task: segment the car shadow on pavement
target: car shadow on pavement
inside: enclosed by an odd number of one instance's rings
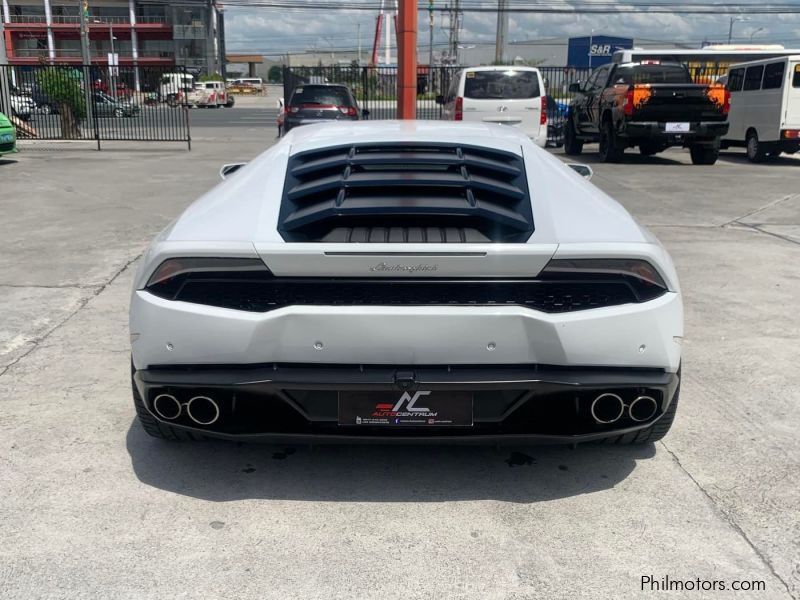
[[[630,150],[623,155],[621,164],[642,165],[663,165],[667,166],[674,165],[680,165],[684,167],[685,163],[662,154],[658,154],[653,156],[643,156],[636,150]],[[600,165],[607,164],[614,166],[615,163],[603,163],[598,154],[590,152],[576,156],[561,156],[568,162],[592,165]]]
[[[0,158],[0,166],[19,163],[17,162],[19,161],[12,159],[8,159]]]
[[[581,445],[574,449],[564,446],[511,447],[338,445],[281,447],[218,441],[187,443],[162,441],[149,437],[136,420],[132,422],[126,441],[134,473],[142,483],[165,491],[205,500],[219,502],[253,499],[366,502],[431,502],[490,499],[519,503],[532,503],[596,492],[614,487],[634,471],[637,461],[655,456],[655,445],[631,446]]]

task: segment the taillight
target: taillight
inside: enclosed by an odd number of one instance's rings
[[[190,279],[257,279],[270,276],[270,272],[260,259],[240,258],[205,258],[183,257],[181,258],[171,258],[164,261],[158,266],[149,279],[145,287],[150,292],[162,298],[172,299],[186,282]]]
[[[800,139],[800,130],[794,130],[789,129],[785,130],[782,130],[782,139],[793,139],[795,140]]]
[[[633,104],[634,100],[633,93],[633,88],[629,88],[626,93],[626,98],[625,96],[623,107],[623,111],[626,116],[629,116],[633,114]]]
[[[539,275],[538,279],[557,280],[605,281],[615,278],[622,278],[632,287],[640,301],[648,300],[659,296],[666,291],[668,287],[659,273],[649,262],[639,259],[621,259],[617,258],[605,259],[582,259],[551,259]]]
[[[341,113],[347,116],[357,116],[357,110],[353,107],[343,106],[339,106],[338,108]]]
[[[289,107],[289,112],[292,113],[297,113],[300,111],[300,107],[298,106],[293,106]]]
[[[631,116],[635,110],[640,108],[649,100],[652,95],[652,90],[649,84],[643,85],[634,85],[627,90],[625,98],[623,102],[623,111],[626,116]]]
[[[457,96],[455,102],[455,111],[454,120],[459,121],[463,120],[463,97]]]
[[[547,125],[547,100],[545,96],[542,96],[541,99],[540,125]]]
[[[720,110],[723,115],[728,115],[730,108],[730,91],[724,86],[718,83],[707,88],[705,93],[708,99]]]

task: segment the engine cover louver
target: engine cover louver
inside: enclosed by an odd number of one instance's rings
[[[408,243],[525,242],[534,230],[530,197],[522,157],[509,152],[465,145],[397,143],[351,145],[299,153],[290,157],[282,199],[278,230],[287,242],[387,242]]]

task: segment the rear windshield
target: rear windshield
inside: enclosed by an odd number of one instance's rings
[[[509,70],[505,71],[466,71],[464,97],[475,99],[526,99],[540,96],[537,72],[526,71]]]
[[[353,106],[347,89],[343,87],[329,86],[319,86],[309,85],[296,88],[292,96],[290,103],[292,105],[313,104],[343,106]]]
[[[617,69],[614,75],[614,84],[680,84],[693,83],[687,68],[680,65],[654,65],[623,66]]]

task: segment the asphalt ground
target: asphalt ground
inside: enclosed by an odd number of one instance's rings
[[[136,421],[130,396],[127,309],[133,271],[149,239],[216,181],[219,164],[251,158],[274,141],[268,124],[198,125],[192,152],[180,145],[108,144],[102,153],[85,144],[24,144],[21,153],[0,161],[0,598],[203,598],[436,599],[800,598],[800,342],[800,159],[782,158],[773,164],[751,165],[738,153],[727,153],[716,166],[692,167],[686,151],[670,151],[651,159],[632,154],[623,165],[596,164],[591,153],[584,158],[597,170],[593,182],[617,198],[660,237],[674,257],[682,282],[686,312],[682,392],[677,421],[663,442],[641,447],[402,448],[368,447],[288,448],[227,443],[179,444],[149,439]],[[727,589],[656,593],[643,577],[663,583],[665,577],[703,587],[722,581]],[[730,592],[733,581],[756,582],[762,591]]]

